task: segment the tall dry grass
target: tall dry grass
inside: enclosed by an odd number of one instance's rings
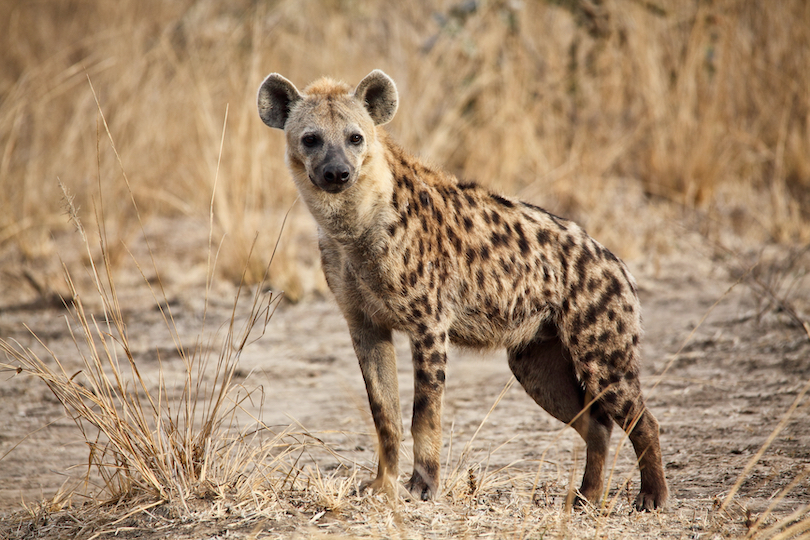
[[[133,211],[113,179],[120,174],[110,149],[98,151],[96,106],[86,81],[90,75],[132,180],[134,194],[146,215],[205,216],[225,108],[229,113],[216,215],[218,231],[230,235],[221,265],[226,275],[237,280],[258,230],[258,253],[268,253],[295,194],[283,164],[283,136],[266,129],[256,115],[255,92],[264,74],[278,70],[301,86],[324,73],[355,82],[373,68],[383,68],[397,80],[402,98],[400,113],[389,128],[403,144],[460,175],[524,197],[579,220],[621,254],[629,257],[662,244],[650,209],[699,208],[709,235],[731,230],[745,242],[810,240],[810,6],[802,0],[771,2],[670,0],[581,2],[561,1],[398,2],[293,0],[216,2],[203,0],[94,2],[31,2],[11,0],[0,4],[0,239],[0,249],[22,262],[52,255],[55,233],[67,226],[59,205],[58,176],[77,194],[77,205],[90,207],[89,188],[101,178],[109,194],[110,232],[125,240],[133,228]],[[294,295],[313,287],[312,226],[300,207],[281,246],[284,261],[271,278]],[[267,262],[258,256],[248,275],[256,281]]]

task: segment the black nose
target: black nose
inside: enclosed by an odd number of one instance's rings
[[[344,184],[349,180],[350,174],[348,166],[342,163],[338,163],[324,167],[323,172],[323,179],[328,184]]]

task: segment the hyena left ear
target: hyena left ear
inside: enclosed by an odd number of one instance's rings
[[[302,96],[295,86],[288,80],[279,74],[273,72],[263,82],[258,93],[258,106],[259,114],[264,123],[272,128],[283,129],[292,107]]]
[[[372,119],[376,125],[386,124],[392,119],[396,112],[398,104],[398,95],[394,81],[390,77],[380,70],[374,70],[363,79],[357,86],[354,92],[354,97],[363,102]]]

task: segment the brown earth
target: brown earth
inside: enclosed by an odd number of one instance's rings
[[[772,506],[771,522],[810,503],[810,401],[805,396],[762,456],[745,476],[735,500],[721,519],[711,517],[810,380],[810,336],[795,318],[810,315],[810,282],[803,277],[810,264],[810,252],[771,247],[751,251],[747,260],[713,254],[710,250],[693,246],[687,255],[631,264],[639,283],[646,329],[643,383],[648,405],[660,421],[663,455],[672,498],[664,513],[632,518],[621,485],[629,477],[631,496],[639,486],[631,448],[626,444],[619,450],[611,483],[611,494],[619,493],[620,537],[634,526],[673,538],[744,535],[747,524]],[[247,404],[239,422],[250,423],[249,413],[280,429],[294,422],[306,428],[335,452],[304,456],[298,466],[318,467],[322,474],[351,474],[341,467],[351,463],[362,480],[374,466],[374,438],[363,385],[345,325],[331,298],[314,296],[298,304],[281,304],[262,336],[243,351],[238,374],[246,388],[262,387],[263,398]],[[23,536],[18,521],[20,506],[53,496],[62,484],[75,485],[87,461],[87,447],[74,424],[41,380],[5,371],[0,382],[0,514],[0,534]],[[472,442],[459,470],[479,481],[490,479],[478,504],[510,514],[509,502],[499,502],[510,489],[530,490],[539,467],[537,507],[560,513],[573,469],[581,471],[584,446],[579,438],[535,405],[516,383],[511,385]],[[457,350],[451,354],[444,413],[446,478],[511,377],[502,352],[480,353]],[[41,300],[25,282],[37,282],[36,274],[25,278],[21,269],[7,264],[0,306],[0,336],[45,354],[24,324],[58,355],[68,372],[81,367],[62,309]],[[124,263],[118,271],[118,286],[128,330],[142,375],[156,384],[160,357],[165,378],[180,377],[182,368],[162,318],[134,265]],[[204,260],[191,254],[206,238],[182,234],[154,245],[177,328],[187,343],[192,343],[202,327]],[[341,515],[321,517],[303,507],[285,509],[278,521],[258,520],[230,528],[222,523],[192,527],[187,520],[156,537],[198,538],[227,537],[284,537],[296,530],[359,535]],[[406,536],[437,536],[437,520],[460,510],[467,536],[504,536],[510,526],[476,529],[470,509],[451,503],[406,503],[400,515]],[[218,282],[207,304],[207,328],[215,330],[230,319],[235,287]],[[403,414],[409,421],[413,383],[407,340],[397,335]],[[407,436],[402,469],[409,467]],[[621,438],[614,430],[612,459]],[[171,229],[182,233],[190,224],[173,224]],[[378,504],[371,500],[357,503],[361,509]],[[246,316],[246,307],[239,307],[238,317]],[[149,524],[138,533],[148,537]]]

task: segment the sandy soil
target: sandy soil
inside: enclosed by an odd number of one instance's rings
[[[810,311],[810,281],[802,276],[810,261],[806,252],[795,262],[786,248],[756,251],[763,263],[734,285],[746,262],[701,254],[700,249],[680,260],[632,265],[639,283],[645,323],[643,382],[649,406],[660,421],[662,446],[672,499],[664,514],[676,517],[679,524],[672,537],[701,537],[700,531],[689,531],[689,516],[708,515],[722,501],[749,462],[772,433],[810,378],[810,339],[802,327],[751,280],[755,277],[806,319]],[[295,305],[282,303],[262,337],[245,349],[238,372],[246,388],[262,387],[265,400],[249,405],[241,422],[249,422],[248,413],[261,416],[267,425],[283,427],[295,421],[326,442],[345,463],[357,463],[363,478],[374,465],[374,439],[364,389],[344,322],[331,298],[317,296]],[[68,478],[81,478],[88,450],[75,426],[43,383],[33,378],[4,371],[0,378],[0,513],[9,516],[22,505],[52,496]],[[507,390],[472,443],[465,465],[480,474],[506,467],[503,477],[534,477],[540,457],[545,456],[539,479],[549,508],[561,508],[572,469],[581,470],[584,447],[577,435],[540,410],[516,383]],[[756,516],[775,503],[774,517],[784,516],[810,502],[810,472],[810,411],[806,397],[741,484],[735,507]],[[511,377],[503,353],[482,354],[457,350],[451,355],[444,414],[445,455],[452,440],[451,464],[456,463],[462,448],[471,438]],[[80,365],[62,310],[37,300],[22,284],[21,272],[9,270],[0,301],[0,337],[43,351],[22,324],[26,325],[72,369]],[[167,381],[183,369],[162,319],[136,272],[121,271],[118,287],[141,372],[156,384],[159,354]],[[186,238],[186,246],[174,244],[167,259],[179,264],[163,276],[178,329],[190,344],[201,329],[203,260],[186,258],[198,239]],[[215,329],[230,318],[234,287],[219,283],[212,294],[207,312],[208,328]],[[403,416],[409,420],[413,381],[406,339],[397,336]],[[611,485],[615,490],[628,476],[637,490],[637,475],[630,447],[620,448]],[[333,455],[311,456],[325,474],[340,465]],[[225,537],[213,529],[180,534],[176,537]],[[741,518],[735,518],[728,535],[745,532]],[[296,529],[290,524],[275,529],[275,537]],[[403,473],[407,473],[409,437],[405,441]],[[613,434],[613,454],[620,438],[618,429]],[[781,491],[798,477],[798,482],[785,494]],[[312,515],[289,518],[307,523]]]

